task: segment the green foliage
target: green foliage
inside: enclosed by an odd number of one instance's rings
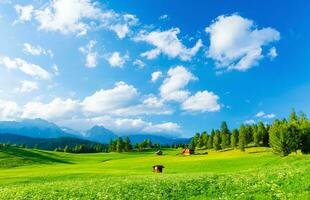
[[[216,129],[215,134],[213,138],[213,148],[216,150],[220,150],[221,148],[221,133],[218,129],[217,131]]]
[[[230,143],[229,138],[230,131],[229,130],[226,122],[224,120],[221,124],[221,147],[224,148],[228,146],[229,146]]]
[[[295,128],[291,125],[290,125],[284,120],[280,121],[276,120],[271,127],[269,131],[269,143],[274,152],[282,156],[286,156],[290,154],[291,152],[296,150],[296,132]]]
[[[233,129],[231,137],[231,146],[234,148],[236,148],[238,144],[239,134],[239,133],[238,129]]]
[[[242,124],[240,127],[239,134],[239,139],[238,137],[239,142],[238,143],[238,147],[241,151],[245,151],[245,147],[247,144],[247,131],[246,127]]]

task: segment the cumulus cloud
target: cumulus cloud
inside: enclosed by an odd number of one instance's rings
[[[175,58],[177,57],[184,61],[186,61],[191,60],[191,59],[199,50],[202,46],[202,41],[200,38],[192,48],[188,48],[184,46],[180,39],[177,36],[180,32],[179,28],[173,28],[166,31],[158,31],[160,30],[154,31],[149,33],[145,31],[141,31],[134,39],[134,41],[142,41],[148,43],[153,46],[155,47],[155,48],[149,51],[142,53],[141,56],[145,57],[148,59],[153,59],[155,58],[162,53],[166,55],[171,58]]]
[[[86,59],[85,66],[91,68],[93,68],[97,66],[98,52],[93,51],[93,49],[96,43],[96,41],[92,40],[90,40],[87,45],[79,48],[79,51],[86,55]]]
[[[278,56],[278,55],[277,51],[275,47],[273,47],[269,49],[268,55],[270,58],[272,60]]]
[[[125,134],[148,133],[161,133],[172,134],[174,135],[179,133],[181,126],[176,123],[172,122],[156,123],[148,122],[140,118],[112,118],[108,116],[102,116],[104,117],[100,117],[89,119],[95,124],[97,124],[102,125],[113,131],[121,134]]]
[[[1,100],[0,98],[0,120],[11,120],[15,119],[18,114],[19,114],[20,110],[20,109],[16,103],[11,101]]]
[[[40,118],[48,120],[68,118],[72,117],[79,107],[78,101],[70,99],[63,100],[59,98],[54,98],[51,102],[47,103],[37,102],[29,102],[23,107],[22,118]]]
[[[121,108],[110,111],[110,114],[122,116],[127,116],[146,115],[169,115],[173,113],[173,110],[166,105],[163,100],[156,97],[157,96],[150,95],[141,102],[140,102],[134,105],[129,106],[124,108]]]
[[[261,111],[259,112],[255,115],[255,116],[259,118],[265,118],[270,119],[275,117],[276,115],[272,113],[268,114],[264,113],[266,112]]]
[[[125,63],[129,58],[128,54],[126,54],[123,56],[121,56],[119,52],[116,52],[112,53],[110,57],[108,59],[109,64],[113,67],[117,67],[121,68],[123,67]]]
[[[247,120],[243,123],[248,124],[255,124],[256,123],[255,120],[251,119],[249,120]]]
[[[49,79],[51,78],[51,74],[41,67],[35,64],[29,63],[26,61],[19,58],[0,57],[0,64],[1,64],[7,68],[10,69],[17,69],[21,71],[26,74],[36,78],[43,79]]]
[[[75,34],[78,36],[86,35],[89,30],[101,28],[115,32],[120,39],[124,38],[130,31],[132,26],[136,26],[138,22],[138,18],[136,16],[129,14],[120,14],[112,10],[103,9],[99,2],[95,1],[87,0],[52,0],[50,3],[34,11],[34,16],[39,25],[38,28],[40,30],[51,31],[55,31],[59,32],[63,34]]]
[[[110,29],[115,32],[120,39],[122,39],[126,37],[126,36],[130,31],[130,27],[133,26],[137,25],[139,20],[138,19],[136,16],[130,14],[126,14],[122,16],[122,20],[121,20],[115,24],[111,25],[110,24]]]
[[[16,6],[15,4],[15,9],[18,15],[18,20],[17,18],[14,22],[14,24],[20,22],[20,23],[24,22],[29,21],[32,19],[34,8],[32,5],[28,5],[24,6],[17,4]]]
[[[92,95],[85,98],[82,103],[84,110],[89,112],[100,113],[108,112],[114,110],[126,107],[130,105],[134,102],[135,102],[138,96],[138,92],[136,88],[134,86],[126,84],[125,82],[117,82],[114,88],[105,90],[100,90],[96,92]]]
[[[21,81],[20,83],[20,87],[16,89],[18,90],[17,91],[25,93],[28,93],[39,89],[37,82],[24,80],[25,81]]]
[[[145,67],[145,63],[141,60],[139,59],[137,59],[132,63],[140,69],[144,68]]]
[[[252,20],[244,18],[236,14],[228,16],[219,16],[210,26],[206,28],[206,32],[210,35],[210,45],[207,54],[208,57],[214,59],[216,63],[218,69],[246,71],[259,63],[259,60],[263,58],[263,53],[262,55],[263,47],[280,39],[280,33],[276,30],[272,28],[268,27],[268,28],[257,29]]]
[[[77,33],[77,35],[85,35],[90,28],[90,26],[87,22],[87,20],[97,19],[104,18],[108,18],[112,17],[112,14],[105,13],[101,13],[101,10],[95,6],[95,3],[93,3],[89,0],[52,0],[47,6],[40,10],[36,10],[35,17],[39,24],[39,29],[49,31],[58,31],[64,34],[73,33]]]
[[[212,112],[219,111],[221,107],[218,102],[219,98],[219,97],[212,92],[204,91],[200,91],[198,92],[192,96],[191,96],[182,103],[182,108],[183,110],[197,112],[197,111],[202,112]]]
[[[151,76],[151,82],[155,83],[161,76],[162,78],[162,72],[160,71],[156,71],[152,73]]]
[[[39,45],[35,46],[28,43],[24,43],[23,46],[24,46],[23,51],[29,54],[36,56],[44,55],[48,55],[52,58],[54,55],[52,51],[50,50],[46,50],[40,46]]]
[[[171,100],[181,102],[188,98],[190,92],[184,89],[191,80],[197,80],[197,78],[183,66],[177,66],[173,68],[170,68],[167,74],[168,76],[160,87],[160,94],[163,99],[167,100]]]

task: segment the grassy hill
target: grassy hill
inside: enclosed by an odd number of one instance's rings
[[[8,149],[0,151],[0,199],[127,199],[261,199],[309,199],[310,177],[310,155],[293,154],[284,158],[273,155],[268,148],[248,148],[245,153],[237,150],[229,150],[221,152],[211,151],[206,155],[182,156],[175,155],[181,150],[163,149],[164,156],[156,156],[153,151],[122,153],[73,154],[37,150],[32,150],[9,147]],[[161,164],[165,166],[163,174],[154,174],[150,168],[155,164]]]

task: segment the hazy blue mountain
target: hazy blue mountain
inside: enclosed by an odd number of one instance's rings
[[[91,146],[95,144],[95,143],[88,140],[85,140],[77,138],[70,137],[50,138],[34,138],[20,135],[10,134],[1,134],[0,137],[0,143],[8,143],[20,145],[25,145],[29,148],[33,148],[37,144],[40,149],[49,150],[53,150],[56,148],[63,148],[66,146],[72,147],[74,146],[83,144],[87,146]]]
[[[74,137],[73,135],[68,133],[64,131],[55,124],[41,119],[26,119],[22,121],[4,121],[0,122],[0,134],[6,133],[11,134],[21,135],[36,138],[48,138],[69,137]]]
[[[60,127],[53,123],[40,119],[26,119],[22,121],[4,121],[0,122],[0,137],[3,137],[3,134],[9,134],[20,135],[29,137],[34,138],[49,138],[72,137],[88,140],[95,142],[108,144],[111,139],[115,139],[120,136],[110,130],[109,130],[102,126],[94,126],[84,134],[82,134],[77,131],[64,127]],[[142,142],[146,139],[150,139],[154,143],[168,144],[181,143],[188,143],[190,139],[178,138],[172,138],[159,135],[140,134],[134,135],[128,135],[132,143]]]
[[[95,126],[86,132],[85,138],[89,139],[89,140],[98,142],[103,143],[109,143],[110,140],[119,137],[116,134],[102,126]]]

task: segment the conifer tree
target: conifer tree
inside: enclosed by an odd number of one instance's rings
[[[246,142],[247,132],[246,128],[243,124],[240,126],[239,135],[239,139],[238,146],[241,151],[245,151],[245,147],[247,143]]]
[[[213,146],[215,150],[220,150],[221,148],[221,132],[217,130],[216,129],[215,134],[213,138]]]
[[[234,148],[236,148],[238,144],[238,141],[239,133],[238,129],[233,129],[231,137],[231,146]]]

